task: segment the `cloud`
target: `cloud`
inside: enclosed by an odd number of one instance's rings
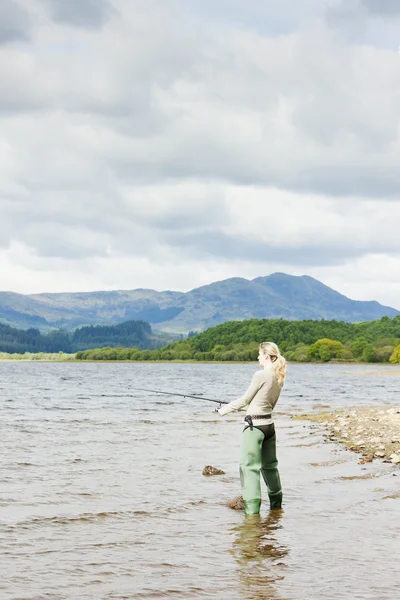
[[[319,196],[307,196],[299,200],[298,195],[268,188],[225,187],[226,209],[223,223],[215,227],[198,227],[196,231],[174,230],[164,233],[169,246],[179,249],[193,257],[217,257],[221,260],[242,260],[261,264],[266,261],[288,266],[312,268],[323,265],[328,266],[341,265],[371,253],[384,253],[400,256],[400,242],[397,235],[397,223],[400,218],[400,204],[373,201],[367,202],[352,198],[339,202]]]
[[[34,204],[28,194],[15,192],[16,200],[4,204],[4,218],[0,226],[0,245],[6,248],[12,240],[30,246],[39,257],[56,257],[67,260],[86,259],[102,259],[108,257],[148,257],[157,264],[179,263],[189,259],[195,261],[238,261],[258,263],[261,267],[266,262],[278,263],[286,268],[340,265],[370,253],[384,253],[400,256],[400,245],[397,228],[400,217],[400,203],[378,200],[368,201],[352,198],[340,201],[317,195],[303,196],[300,200],[297,194],[266,187],[253,187],[221,184],[206,185],[200,180],[185,182],[119,187],[106,179],[99,179],[95,188],[84,193],[74,190],[37,192]]]
[[[388,16],[390,17],[398,15],[400,16],[400,6],[398,0],[361,0],[361,5],[367,10],[371,13],[382,16]]]
[[[325,22],[344,38],[349,45],[362,44],[396,51],[399,44],[398,18],[400,14],[400,7],[397,0],[382,1],[378,0],[341,0],[328,6],[325,15]]]
[[[33,0],[30,13],[31,43],[3,45],[0,49],[0,253],[5,266],[0,284],[38,291],[53,280],[55,287],[103,286],[132,287],[164,285],[180,289],[232,275],[255,276],[273,271],[333,273],[340,280],[339,268],[346,269],[369,256],[389,256],[397,266],[400,178],[398,159],[400,148],[400,62],[397,53],[386,46],[389,19],[376,19],[366,4],[352,3],[352,26],[373,19],[378,40],[359,43],[344,36],[338,18],[334,26],[325,13],[344,4],[311,0],[294,3],[255,0],[214,3],[177,0],[127,0],[72,2]],[[21,3],[13,22],[21,25],[29,2]],[[21,284],[17,284],[13,271],[21,274]],[[81,268],[94,276],[81,277]],[[63,281],[62,271],[72,274]]]
[[[399,15],[400,17],[400,7],[397,0],[340,0],[331,3],[325,7],[325,10],[328,15],[340,17],[356,17],[360,19],[367,17],[390,19]]]
[[[335,36],[320,26],[276,39],[250,30],[227,29],[218,35],[204,27],[198,31],[186,30],[182,15],[163,11],[159,17],[163,27],[154,22],[154,13],[139,2],[142,11],[135,13],[127,3],[121,18],[109,22],[103,34],[78,36],[77,47],[70,47],[60,34],[57,52],[46,55],[11,49],[0,57],[0,110],[6,112],[43,112],[43,121],[27,123],[30,129],[42,129],[40,136],[32,130],[32,135],[41,145],[57,143],[67,134],[67,149],[83,167],[80,154],[85,153],[88,161],[107,166],[117,179],[129,182],[203,178],[341,196],[354,195],[391,197],[400,191],[400,176],[396,161],[400,143],[397,125],[400,118],[400,87],[398,54],[377,49],[338,44]],[[54,137],[52,124],[60,122],[59,141]],[[46,47],[55,43],[46,35],[43,42]],[[29,147],[29,154],[40,155]]]
[[[114,12],[112,5],[106,0],[42,0],[48,8],[53,19],[57,22],[83,28],[95,29],[104,25]]]
[[[304,0],[295,3],[290,0],[270,0],[266,3],[259,0],[220,0],[216,2],[212,0],[193,0],[189,3],[185,0],[180,0],[179,6],[187,15],[197,19],[202,18],[224,27],[232,25],[241,29],[250,28],[269,35],[281,35],[295,30],[308,22],[324,15],[326,8],[336,0],[328,0],[324,2],[317,0]]]
[[[0,0],[0,47],[5,44],[17,41],[26,41],[30,39],[30,21],[28,12],[15,0]]]
[[[389,254],[379,253],[365,255],[343,265],[322,268],[318,267],[309,269],[308,273],[328,285],[351,298],[363,300],[377,300],[386,305],[394,307],[400,310],[400,284],[398,276],[400,269],[400,256],[393,256]]]

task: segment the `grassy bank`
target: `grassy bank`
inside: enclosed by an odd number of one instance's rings
[[[171,358],[145,358],[141,359],[115,358],[109,358],[106,352],[102,354],[103,358],[85,358],[79,357],[80,353],[71,354],[63,353],[24,353],[24,354],[0,352],[0,362],[20,361],[23,362],[69,362],[80,363],[84,362],[97,363],[146,363],[157,364],[161,363],[192,364],[249,364],[253,363],[256,368],[259,362],[255,359],[251,360],[203,360],[192,358],[187,359]],[[385,369],[376,369],[363,371],[361,374],[400,374],[400,369],[396,369],[396,365],[389,362],[378,364]],[[354,360],[332,360],[322,364],[332,364],[346,366],[366,366],[365,362]],[[299,365],[320,364],[322,361],[304,362],[300,362],[288,360],[288,365]],[[349,375],[355,373],[355,371],[349,371]],[[89,355],[92,351],[87,351]]]
[[[68,362],[75,361],[75,354],[69,354],[60,352],[56,353],[29,353],[27,352],[22,354],[14,353],[10,353],[0,352],[0,361],[16,361],[35,362],[39,361],[54,362]]]

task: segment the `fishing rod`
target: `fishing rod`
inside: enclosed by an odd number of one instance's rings
[[[153,390],[141,388],[131,388],[131,389],[139,391],[144,391],[158,394],[174,396],[178,396],[186,398],[190,398],[208,401],[220,404],[228,404],[228,402],[219,400],[212,399],[200,396],[191,395],[189,394],[173,393],[160,390]]]

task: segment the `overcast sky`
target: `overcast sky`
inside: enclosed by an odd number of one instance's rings
[[[0,289],[24,293],[146,288],[185,290],[233,276],[252,278],[278,271],[310,275],[354,299],[376,300],[400,309],[400,0],[165,0],[0,0]]]

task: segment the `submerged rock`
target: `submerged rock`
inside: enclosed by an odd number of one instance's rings
[[[359,464],[363,464],[371,462],[373,462],[373,456],[369,455],[368,455],[359,460]]]
[[[238,496],[228,501],[228,507],[234,510],[244,510],[244,504],[242,496]]]
[[[205,466],[202,473],[205,476],[207,476],[222,475],[226,473],[222,470],[212,466],[207,465],[209,466]]]

